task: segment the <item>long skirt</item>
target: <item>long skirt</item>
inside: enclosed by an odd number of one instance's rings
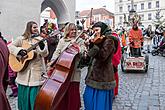
[[[119,78],[118,73],[117,71],[114,75],[114,76],[116,83],[116,87],[114,89],[114,96],[117,96],[118,94],[119,81]]]
[[[114,91],[113,89],[109,90],[101,90],[93,88],[89,86],[86,86],[86,88],[83,96],[84,100],[84,102],[85,110],[112,110],[113,92]]]
[[[33,86],[31,87],[18,84],[18,109],[21,110],[34,110],[34,106],[36,97],[38,92],[40,88],[40,86]]]
[[[77,82],[71,82],[69,87],[67,91],[59,105],[58,104],[57,110],[80,110],[81,105],[80,98],[80,91],[79,84],[81,83]]]

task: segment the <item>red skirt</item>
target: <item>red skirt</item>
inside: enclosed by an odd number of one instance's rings
[[[59,105],[56,110],[80,110],[81,105],[80,98],[80,88],[79,87],[80,83],[78,82],[71,82],[69,87],[67,91]]]
[[[118,72],[117,71],[114,75],[114,76],[116,83],[116,87],[114,89],[114,96],[117,96],[118,94],[118,92],[119,80]]]

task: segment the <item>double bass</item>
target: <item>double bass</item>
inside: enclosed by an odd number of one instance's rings
[[[69,47],[65,49],[55,62],[55,63],[52,68],[47,72],[51,72],[51,76],[47,79],[41,88],[36,98],[35,105],[34,109],[37,110],[56,110],[59,104],[66,92],[70,84],[72,73],[74,69],[75,61],[76,57],[78,57],[79,50],[73,46],[67,46]],[[76,38],[77,39],[79,36]]]

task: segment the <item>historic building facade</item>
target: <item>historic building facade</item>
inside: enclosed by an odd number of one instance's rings
[[[156,18],[156,16],[159,16],[159,15],[156,15],[157,11],[160,10],[160,15],[161,16],[163,15],[165,18],[164,14],[165,16],[165,0],[133,0],[133,5],[131,4],[132,0],[115,0],[115,25],[116,27],[121,26],[123,25],[124,19],[124,13],[126,16],[128,22],[129,11],[132,9],[132,5],[133,6],[135,11],[141,16],[141,20],[142,24],[146,27],[150,24],[153,25],[153,22]]]
[[[79,21],[83,20],[81,19],[85,20],[84,25],[85,28],[88,27],[96,22],[100,21],[104,22],[112,28],[114,27],[115,20],[114,15],[114,13],[112,13],[106,9],[105,8],[101,8],[95,9],[92,8],[91,10],[84,10],[80,12],[78,12],[76,13],[77,17],[76,15],[77,20],[81,20]]]

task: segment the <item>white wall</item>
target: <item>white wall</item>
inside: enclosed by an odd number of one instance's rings
[[[4,36],[5,37],[9,38],[10,37],[15,37],[19,36],[24,32],[25,28],[27,22],[33,20],[39,23],[39,19],[40,15],[41,4],[43,0],[0,0],[0,8],[1,12],[0,17],[0,30]]]
[[[0,19],[0,30],[5,37],[10,40],[9,38],[13,37],[15,38],[18,36],[22,35],[23,31],[24,33],[25,27],[27,22],[33,20],[37,22],[39,25],[40,21],[41,3],[45,0],[0,0],[0,12],[1,10]],[[63,1],[65,4],[69,13],[68,14],[70,15],[68,19],[69,19],[70,22],[74,22],[75,16],[75,0],[63,0]],[[64,18],[63,22],[66,22],[64,21],[66,17],[65,16],[61,16],[61,20],[62,19]],[[52,0],[52,2],[55,2],[55,0]],[[63,13],[60,14],[63,15]],[[58,5],[57,3],[56,5]],[[59,3],[59,0],[58,1]]]

